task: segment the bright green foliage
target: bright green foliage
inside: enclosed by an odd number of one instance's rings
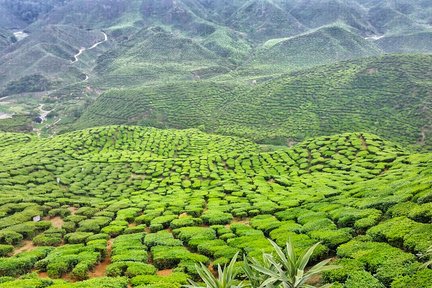
[[[238,272],[235,268],[235,264],[238,256],[237,252],[233,257],[228,266],[224,266],[223,268],[218,264],[217,271],[217,279],[213,274],[204,264],[200,263],[200,265],[196,265],[196,269],[201,279],[206,285],[202,286],[191,280],[189,280],[191,285],[186,285],[185,287],[193,288],[194,287],[220,288],[227,288],[244,287],[243,283],[239,283],[236,279]]]
[[[188,275],[180,272],[175,272],[170,275],[165,277],[153,275],[143,275],[132,278],[131,282],[133,286],[143,285],[143,287],[152,287],[153,284],[155,288],[156,287],[179,287],[187,283]],[[169,286],[164,286],[164,285],[168,285]]]
[[[155,266],[159,269],[166,269],[173,268],[183,261],[197,263],[201,262],[206,263],[210,260],[205,256],[189,252],[185,247],[179,246],[155,246],[150,249],[153,255],[153,261]]]
[[[0,187],[3,192],[0,201],[0,219],[4,226],[0,231],[0,244],[28,249],[29,243],[54,246],[38,258],[24,256],[37,250],[31,250],[12,257],[13,251],[3,256],[1,264],[7,266],[5,275],[19,276],[30,271],[47,272],[50,277],[65,277],[80,281],[92,276],[100,262],[108,263],[107,275],[126,277],[138,286],[175,287],[187,283],[186,278],[178,279],[155,275],[155,269],[173,269],[174,274],[197,280],[196,262],[226,265],[237,252],[261,260],[263,251],[268,254],[275,250],[266,237],[282,246],[290,240],[297,244],[294,250],[297,255],[320,240],[310,259],[317,263],[322,259],[351,260],[361,264],[350,265],[338,276],[323,279],[354,287],[356,283],[370,282],[388,286],[402,277],[413,277],[428,258],[418,258],[417,253],[424,254],[431,243],[427,208],[432,200],[430,196],[431,155],[408,152],[371,134],[352,133],[314,138],[291,147],[265,147],[265,152],[259,152],[259,145],[238,138],[210,135],[194,130],[175,131],[135,127],[111,126],[64,134],[46,139],[0,133]],[[61,229],[51,227],[55,224],[54,215],[64,221]],[[45,221],[32,222],[32,214],[39,214]],[[346,273],[351,269],[354,274],[350,279]]]
[[[148,257],[147,248],[142,242],[144,235],[143,233],[138,233],[136,234],[130,234],[118,236],[113,242],[112,255],[112,262],[121,262],[125,261],[142,262],[147,262]]]
[[[308,287],[306,281],[315,275],[330,270],[339,268],[338,266],[326,265],[330,262],[330,258],[321,262],[311,267],[310,269],[306,270],[305,269],[315,249],[319,244],[318,243],[312,246],[307,250],[297,256],[294,249],[293,242],[287,242],[285,252],[274,242],[270,240],[271,243],[274,249],[274,255],[265,253],[263,256],[268,264],[262,265],[256,263],[251,265],[252,268],[266,275],[267,279],[261,284],[264,287],[270,285],[295,288]]]
[[[14,248],[12,245],[8,245],[0,244],[0,257],[2,257],[6,256],[12,252]]]

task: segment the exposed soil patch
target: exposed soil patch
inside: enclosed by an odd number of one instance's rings
[[[366,141],[366,140],[362,134],[359,136],[359,137],[362,143],[362,147],[365,151],[366,150],[368,149],[368,145]]]
[[[36,247],[33,243],[32,241],[26,240],[24,242],[23,240],[23,245],[15,250],[13,253],[13,257],[14,256],[20,253],[34,250]]]
[[[49,221],[51,222],[53,227],[58,228],[62,228],[63,224],[64,224],[64,220],[62,218],[58,217],[53,217],[55,218],[46,218],[45,220]]]
[[[315,274],[317,275],[313,275],[307,282],[306,280],[306,284],[308,284],[314,286],[315,286],[321,283],[322,281],[322,275],[320,274]]]
[[[162,277],[166,277],[169,276],[173,273],[173,269],[164,269],[166,270],[161,270],[157,271],[157,275]]]
[[[231,228],[229,227],[233,224],[241,224],[249,226],[250,224],[250,219],[248,218],[234,218],[229,224],[225,225],[226,228]]]
[[[208,267],[209,271],[216,277],[217,277],[217,270],[216,270],[214,265],[213,262],[211,262]]]
[[[129,223],[128,226],[129,228],[134,227],[138,226],[137,225],[136,223]]]
[[[75,207],[68,207],[68,210],[72,213],[70,214],[75,215],[77,210],[79,209]]]
[[[90,272],[89,277],[92,278],[100,277],[104,277],[106,272],[107,267],[111,262],[111,256],[113,239],[109,239],[107,245],[107,255],[104,260],[100,263],[94,268],[93,272]]]
[[[40,278],[49,278],[48,273],[46,272],[38,272],[39,279]]]

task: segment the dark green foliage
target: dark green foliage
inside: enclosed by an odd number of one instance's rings
[[[37,261],[46,257],[48,253],[52,250],[52,248],[46,247],[41,247],[29,252],[24,252],[12,257],[8,258],[0,258],[0,276],[17,276],[27,274],[33,267]]]
[[[2,94],[0,95],[5,96],[13,94],[17,94],[27,92],[40,92],[48,90],[52,87],[52,83],[42,75],[29,75],[31,76],[26,76],[22,78],[17,81],[9,82]]]
[[[8,245],[0,244],[0,257],[2,257],[6,256],[12,252],[14,248],[12,245]]]

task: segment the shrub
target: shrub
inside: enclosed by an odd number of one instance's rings
[[[74,244],[85,243],[88,238],[95,234],[88,232],[73,232],[75,233],[70,233],[65,235],[64,238],[66,242],[70,244]]]
[[[61,230],[47,230],[47,231],[34,237],[32,241],[35,245],[42,246],[57,246],[61,244],[62,242],[63,231]]]
[[[350,228],[342,228],[344,229],[332,230],[315,230],[308,233],[309,236],[313,239],[317,240],[322,241],[322,243],[330,248],[330,249],[334,249],[341,244],[345,243],[352,239],[352,235],[351,234],[352,232]]]
[[[2,257],[6,256],[11,253],[13,252],[14,248],[14,246],[10,245],[4,245],[0,244],[0,257]]]
[[[187,280],[189,277],[188,275],[180,272],[175,272],[170,275],[165,277],[164,277],[153,275],[145,275],[139,276],[132,278],[131,282],[133,286],[144,285],[146,285],[143,287],[168,287],[164,285],[174,285],[172,286],[167,286],[170,287],[175,287],[177,288],[185,284],[187,284]],[[158,285],[163,285],[161,286]]]
[[[250,220],[250,222],[252,227],[256,229],[258,229],[262,231],[267,235],[274,229],[278,228],[281,224],[281,222],[271,215],[259,215],[254,217]]]
[[[202,219],[198,218],[194,218],[189,216],[187,217],[185,217],[173,220],[172,222],[171,220],[170,227],[173,229],[182,228],[180,227],[196,226],[202,224]]]
[[[20,234],[16,232],[12,231],[7,231],[4,230],[0,231],[0,243],[14,245],[18,244],[19,242],[23,240],[24,237]]]
[[[184,227],[177,229],[173,230],[173,234],[177,237],[183,241],[188,242],[194,239],[204,239],[211,240],[216,239],[216,233],[213,229],[205,227]]]
[[[397,248],[393,247],[386,243],[370,242],[363,242],[355,239],[338,247],[337,252],[338,256],[343,257],[347,257],[355,259],[366,265],[368,271],[376,275],[374,276],[387,286],[397,277],[411,274],[421,265],[415,261],[416,259],[414,255],[404,252]]]
[[[222,212],[217,210],[206,210],[201,216],[201,220],[202,218],[203,222],[209,225],[222,224],[226,224],[230,223],[233,218],[232,214]]]
[[[174,239],[173,235],[167,231],[163,230],[165,231],[160,231],[156,233],[146,234],[144,240],[144,244],[149,247],[152,247],[157,245],[164,246],[180,246],[182,245],[182,241],[178,239]]]
[[[110,225],[103,228],[102,228],[101,232],[110,235],[111,237],[115,237],[119,235],[125,230],[127,226]]]
[[[428,269],[422,269],[414,274],[396,278],[396,279],[392,284],[391,288],[404,288],[431,287],[432,279],[432,270]]]
[[[49,287],[52,288],[127,288],[128,286],[128,279],[119,277],[115,278],[105,277],[101,277],[103,278],[97,278],[91,279],[81,282],[73,283],[59,284],[51,286]]]
[[[47,254],[53,249],[49,247],[40,247],[28,252],[24,252],[17,255],[13,257],[7,258],[0,258],[0,276],[13,276],[13,277],[26,274],[31,270],[37,261],[47,256]]]
[[[142,263],[136,262],[122,261],[113,263],[108,266],[106,271],[106,275],[111,277],[122,276],[126,276],[130,278],[140,275],[151,275],[155,274],[157,270],[153,265]]]
[[[189,252],[185,247],[181,246],[155,246],[151,248],[153,256],[154,265],[159,269],[166,269],[173,268],[178,265],[182,261],[190,261],[198,263],[199,262],[207,263],[210,260],[205,256]]]

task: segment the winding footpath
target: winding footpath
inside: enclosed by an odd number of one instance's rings
[[[94,49],[105,42],[108,41],[108,35],[104,32],[100,32],[104,35],[104,39],[103,40],[96,43],[90,47],[89,48],[81,47],[76,55],[74,55],[74,60],[71,60],[71,62],[72,64],[78,62],[79,58],[86,50],[90,50]]]

